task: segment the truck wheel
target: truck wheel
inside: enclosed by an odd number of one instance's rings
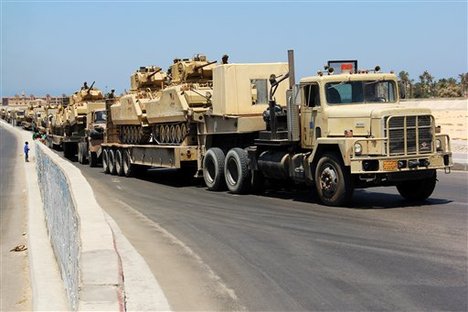
[[[89,166],[92,167],[97,167],[98,161],[97,153],[95,152],[89,152]]]
[[[225,178],[226,184],[230,192],[237,194],[245,193],[249,190],[251,182],[251,173],[248,167],[249,160],[248,155],[246,151],[240,148],[233,148],[227,153],[225,161]]]
[[[81,158],[82,164],[87,164],[88,162],[88,154],[87,150],[88,148],[86,143],[83,143],[81,147]]]
[[[82,157],[82,150],[81,145],[82,144],[78,143],[78,148],[77,159],[80,164],[84,163],[83,162]]]
[[[340,158],[334,154],[324,154],[317,163],[315,174],[315,184],[320,201],[325,205],[330,206],[339,206],[347,204],[351,199],[353,191],[350,175],[346,170]]]
[[[116,170],[116,161],[115,152],[113,149],[109,149],[108,156],[108,161],[109,173],[113,175],[114,175],[117,173]]]
[[[413,201],[423,201],[427,199],[433,192],[435,188],[437,180],[437,175],[435,170],[433,170],[433,176],[431,177],[419,180],[413,180],[405,181],[401,182],[396,185],[398,191],[402,197],[408,200]]]
[[[129,152],[125,150],[123,153],[123,160],[122,164],[123,170],[123,175],[126,175],[124,176],[129,177],[133,175],[134,171],[134,165],[131,164],[131,160],[130,157]]]
[[[226,186],[225,181],[224,174],[225,156],[223,151],[219,148],[213,147],[207,151],[203,160],[203,175],[205,183],[210,191],[220,191],[224,190]]]
[[[116,174],[120,176],[123,176],[124,174],[123,165],[123,161],[122,150],[119,149],[115,151],[115,166]]]
[[[63,154],[65,158],[70,159],[71,159],[71,154],[70,156],[71,152],[70,151],[71,149],[69,145],[64,143],[63,146]]]
[[[109,168],[109,151],[108,149],[104,149],[102,154],[103,170],[106,174],[110,173]]]

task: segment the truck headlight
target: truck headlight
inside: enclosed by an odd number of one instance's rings
[[[355,155],[359,155],[357,156],[361,155],[362,151],[362,145],[359,143],[355,143],[354,146],[354,151]]]
[[[442,143],[440,139],[436,139],[436,147],[437,151],[441,151],[442,149]]]

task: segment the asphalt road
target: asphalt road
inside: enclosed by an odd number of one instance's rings
[[[19,167],[17,161],[23,161],[23,156],[18,153],[17,140],[15,136],[0,126],[0,311],[24,311],[31,310],[31,292],[29,276],[29,267],[27,251],[14,252],[10,251],[17,246],[22,245],[27,246],[27,200],[25,188],[25,180],[23,168]]]
[[[178,310],[324,311],[431,310],[468,311],[467,263],[468,177],[466,172],[438,173],[440,181],[431,199],[423,204],[415,205],[406,203],[393,188],[378,188],[356,191],[352,208],[333,208],[322,206],[307,189],[283,189],[276,187],[261,195],[236,196],[225,192],[217,193],[207,191],[202,185],[179,173],[168,170],[153,170],[137,178],[127,178],[105,175],[101,169],[78,165],[93,188],[99,203],[117,222],[126,236],[143,256],[163,288],[173,309]]]

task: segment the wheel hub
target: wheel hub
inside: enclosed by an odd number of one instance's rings
[[[331,196],[335,193],[337,186],[337,176],[336,171],[332,169],[334,168],[329,167],[326,167],[322,172],[320,177],[320,181],[321,189],[323,190],[324,194],[324,195]]]

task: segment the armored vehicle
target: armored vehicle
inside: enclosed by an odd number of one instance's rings
[[[12,108],[9,113],[10,113],[9,120],[13,126],[21,126],[25,118],[25,108],[23,107],[14,107],[16,108]]]
[[[89,157],[87,148],[88,144],[80,144],[80,143],[89,141],[88,135],[90,131],[89,127],[94,127],[94,125],[90,120],[95,112],[105,110],[105,103],[104,96],[101,90],[94,88],[94,83],[90,86],[85,82],[82,88],[70,97],[68,106],[59,106],[51,120],[51,126],[49,131],[48,140],[49,145],[62,147],[65,157],[72,159],[77,155],[79,161],[83,163],[87,161]]]
[[[151,130],[147,118],[147,107],[148,103],[155,101],[160,98],[162,89],[167,85],[167,75],[160,67],[154,66],[141,67],[130,77],[131,85],[130,92],[122,96],[112,105],[111,112],[113,122],[119,133],[122,143],[144,144],[150,142]]]

